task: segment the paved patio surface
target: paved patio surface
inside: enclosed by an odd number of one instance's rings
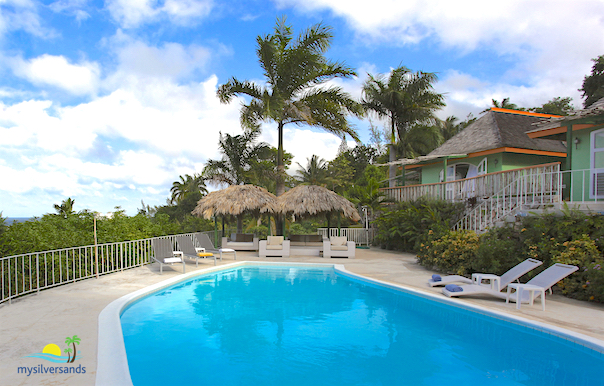
[[[21,385],[94,385],[96,370],[98,316],[102,309],[114,300],[124,295],[182,273],[182,266],[164,267],[163,275],[159,274],[159,264],[146,266],[61,286],[15,300],[10,305],[6,303],[0,305],[0,385],[14,386]],[[440,288],[430,288],[425,282],[434,273],[418,265],[413,255],[372,248],[368,250],[358,249],[356,259],[325,259],[318,257],[261,258],[255,253],[238,252],[238,261],[263,261],[329,263],[342,264],[351,272],[381,280],[411,287],[427,292],[440,293]],[[546,299],[546,312],[541,311],[541,305],[538,301],[534,306],[523,305],[518,311],[513,303],[507,304],[503,301],[490,298],[464,298],[456,301],[471,303],[488,309],[500,311],[571,330],[604,341],[604,305],[577,301],[553,294]],[[44,362],[45,367],[53,364],[40,359],[23,357],[35,353],[40,353],[47,344],[53,343],[63,348],[66,337],[76,335],[82,340],[76,349],[82,356],[78,363],[87,370],[85,374],[18,374],[18,367],[27,366],[32,367]],[[211,261],[200,262],[198,270],[212,266]],[[187,272],[196,269],[194,262],[187,262]],[[228,255],[220,264],[228,264],[234,261]]]

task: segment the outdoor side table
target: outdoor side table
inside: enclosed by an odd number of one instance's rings
[[[492,289],[498,292],[500,291],[500,276],[499,276],[492,274],[473,273],[472,276],[472,281],[473,281],[477,284],[481,284],[483,279],[484,280],[489,280],[491,289]]]
[[[511,291],[511,288],[515,288],[517,292],[516,307],[518,309],[520,309],[522,296],[523,291],[530,291],[529,301],[531,306],[533,305],[535,294],[535,292],[539,292],[541,294],[541,298],[542,310],[545,311],[545,293],[546,289],[543,287],[527,284],[516,283],[512,283],[508,285],[507,291],[506,302],[509,303],[509,299]]]

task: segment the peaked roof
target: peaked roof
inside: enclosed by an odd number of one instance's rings
[[[560,152],[566,153],[566,147],[561,141],[529,138],[525,132],[535,129],[533,124],[551,116],[505,109],[491,109],[480,118],[427,155],[430,156],[438,156],[451,155],[463,153],[467,154],[506,147],[541,151]]]

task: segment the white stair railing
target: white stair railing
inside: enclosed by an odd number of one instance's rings
[[[560,202],[562,193],[562,179],[558,164],[556,170],[546,173],[532,173],[530,169],[525,169],[525,172],[494,195],[484,200],[469,210],[463,218],[454,226],[455,230],[467,229],[481,232],[501,221],[506,217],[514,215],[524,207],[534,208],[542,205]]]

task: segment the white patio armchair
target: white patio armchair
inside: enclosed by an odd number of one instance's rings
[[[290,255],[290,240],[285,240],[283,236],[268,236],[266,240],[259,240],[259,256],[262,257],[272,256],[289,257]]]
[[[339,257],[354,258],[356,246],[354,241],[347,241],[347,237],[343,236],[341,237],[332,237],[328,240],[323,240],[323,257],[331,258],[332,257]]]

